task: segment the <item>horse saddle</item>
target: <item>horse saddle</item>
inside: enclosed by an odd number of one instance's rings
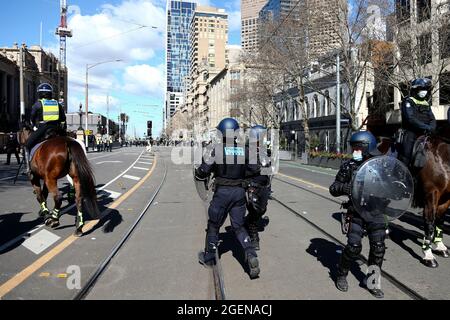
[[[412,159],[412,165],[414,168],[418,168],[420,169],[424,167],[426,163],[426,156],[427,142],[427,138],[424,136],[420,136],[416,141],[413,148]]]
[[[31,152],[30,153],[30,161],[34,159],[33,158],[36,152],[41,146],[45,141],[41,141],[43,142],[40,142],[32,148]]]

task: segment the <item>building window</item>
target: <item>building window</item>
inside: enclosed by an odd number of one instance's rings
[[[410,4],[410,0],[396,0],[396,12],[398,21],[401,22],[405,21],[410,19],[410,12],[411,8]]]
[[[431,33],[428,33],[418,37],[419,53],[419,61],[421,65],[427,64],[432,62],[432,50],[429,49],[432,48]]]
[[[431,15],[431,0],[417,0],[417,13],[418,23],[420,23],[426,20],[430,19]]]
[[[442,27],[439,31],[439,37],[440,51],[441,59],[443,59],[450,58],[450,23],[449,25]]]

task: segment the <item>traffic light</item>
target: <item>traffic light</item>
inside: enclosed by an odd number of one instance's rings
[[[147,134],[148,138],[152,138],[152,121],[147,121]]]

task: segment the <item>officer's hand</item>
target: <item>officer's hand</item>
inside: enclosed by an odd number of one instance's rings
[[[37,131],[38,129],[35,125],[33,128],[33,131]]]
[[[351,193],[351,185],[350,183],[346,183],[343,187],[342,189],[343,191],[346,195],[350,195]]]

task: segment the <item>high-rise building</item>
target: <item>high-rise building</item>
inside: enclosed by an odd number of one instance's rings
[[[191,23],[190,44],[190,75],[193,79],[198,71],[199,64],[204,64],[210,69],[214,69],[221,70],[225,67],[227,58],[226,53],[226,48],[228,41],[228,14],[222,9],[204,6],[197,6],[194,16]]]
[[[260,24],[282,22],[289,15],[290,19],[294,19],[300,23],[299,27],[305,36],[305,45],[308,49],[308,53],[311,60],[314,60],[327,53],[341,46],[342,33],[345,25],[345,20],[346,4],[345,0],[269,0],[265,6],[259,11]],[[259,35],[264,37],[265,35]]]
[[[167,0],[167,22],[166,57],[167,83],[166,92],[165,115],[165,127],[177,108],[183,102],[183,93],[185,86],[185,79],[189,74],[189,67],[190,63],[189,54],[189,45],[190,24],[196,8],[196,3],[179,0]]]
[[[266,0],[241,0],[241,43],[242,49],[248,52],[255,51],[258,47],[259,42],[258,33],[259,17],[259,13],[263,7],[268,1]]]

